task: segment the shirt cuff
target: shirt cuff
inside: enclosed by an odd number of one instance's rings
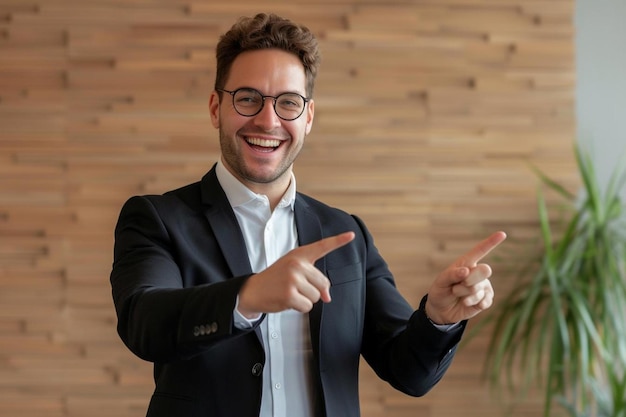
[[[429,318],[429,320],[434,327],[443,332],[446,332],[451,331],[457,328],[462,324],[458,322],[451,324],[438,324],[433,322]]]
[[[259,314],[259,317],[254,319],[249,319],[244,316],[240,313],[238,309],[239,301],[239,296],[237,296],[235,306],[233,312],[233,320],[234,324],[237,329],[244,330],[253,328],[256,323],[264,316]]]

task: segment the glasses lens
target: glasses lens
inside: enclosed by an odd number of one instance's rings
[[[292,93],[285,93],[280,95],[276,98],[275,109],[278,116],[286,120],[292,120],[298,118],[303,112],[305,104],[304,98],[298,94]]]
[[[264,104],[264,98],[261,93],[253,89],[243,88],[236,90],[233,96],[234,107],[238,113],[244,116],[254,116],[260,112]],[[284,93],[276,97],[274,107],[277,115],[284,120],[293,120],[297,118],[303,113],[306,101],[301,95],[294,93]],[[270,98],[268,95],[266,98]]]
[[[233,101],[235,108],[241,115],[248,116],[252,116],[258,113],[261,109],[263,105],[263,98],[261,94],[257,91],[252,89],[240,89],[236,91],[233,97]]]

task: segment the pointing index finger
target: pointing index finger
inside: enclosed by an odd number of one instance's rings
[[[307,245],[301,247],[305,252],[305,257],[312,263],[328,254],[329,253],[343,246],[353,240],[355,236],[355,232],[345,232],[334,236],[328,237]]]
[[[457,260],[458,266],[475,267],[479,261],[490,253],[495,248],[507,238],[506,233],[502,231],[499,231],[494,233],[474,246],[471,250]]]

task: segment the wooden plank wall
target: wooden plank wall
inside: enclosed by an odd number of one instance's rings
[[[254,1],[150,0],[0,0],[0,416],[142,417],[152,388],[151,366],[132,356],[117,338],[109,285],[113,228],[122,202],[135,193],[158,193],[197,180],[218,157],[218,140],[207,113],[207,99],[214,81],[214,47],[218,37],[240,16],[270,10],[307,24],[320,38],[324,61],[316,89],[316,124],[296,168],[300,190],[364,217],[397,276],[398,286],[416,304],[435,274],[478,239],[495,229],[507,230],[511,237],[500,253],[509,253],[536,233],[535,196],[537,182],[527,163],[535,164],[558,179],[575,186],[577,178],[573,163],[574,117],[573,0],[289,0]],[[390,389],[365,366],[362,376],[363,416],[501,417],[507,408],[480,379],[485,336],[462,349],[445,380],[423,399],[409,398]],[[505,258],[496,259],[496,291],[504,291],[511,279]],[[513,416],[539,415],[538,398],[523,402]]]

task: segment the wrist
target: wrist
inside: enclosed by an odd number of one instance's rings
[[[246,319],[249,320],[253,321],[259,318],[262,314],[263,313],[251,311],[241,306],[241,299],[240,295],[238,295],[236,301],[235,307],[235,311],[240,315]]]
[[[432,307],[428,301],[428,295],[426,295],[420,304],[420,308],[424,313],[426,317],[431,323],[435,325],[442,326],[453,324],[448,322],[444,318],[432,311]]]
[[[255,320],[259,318],[263,313],[258,311],[251,307],[250,296],[254,299],[254,289],[251,291],[249,290],[250,280],[252,276],[250,276],[242,286],[240,289],[236,299],[235,309],[240,315],[249,320]]]

